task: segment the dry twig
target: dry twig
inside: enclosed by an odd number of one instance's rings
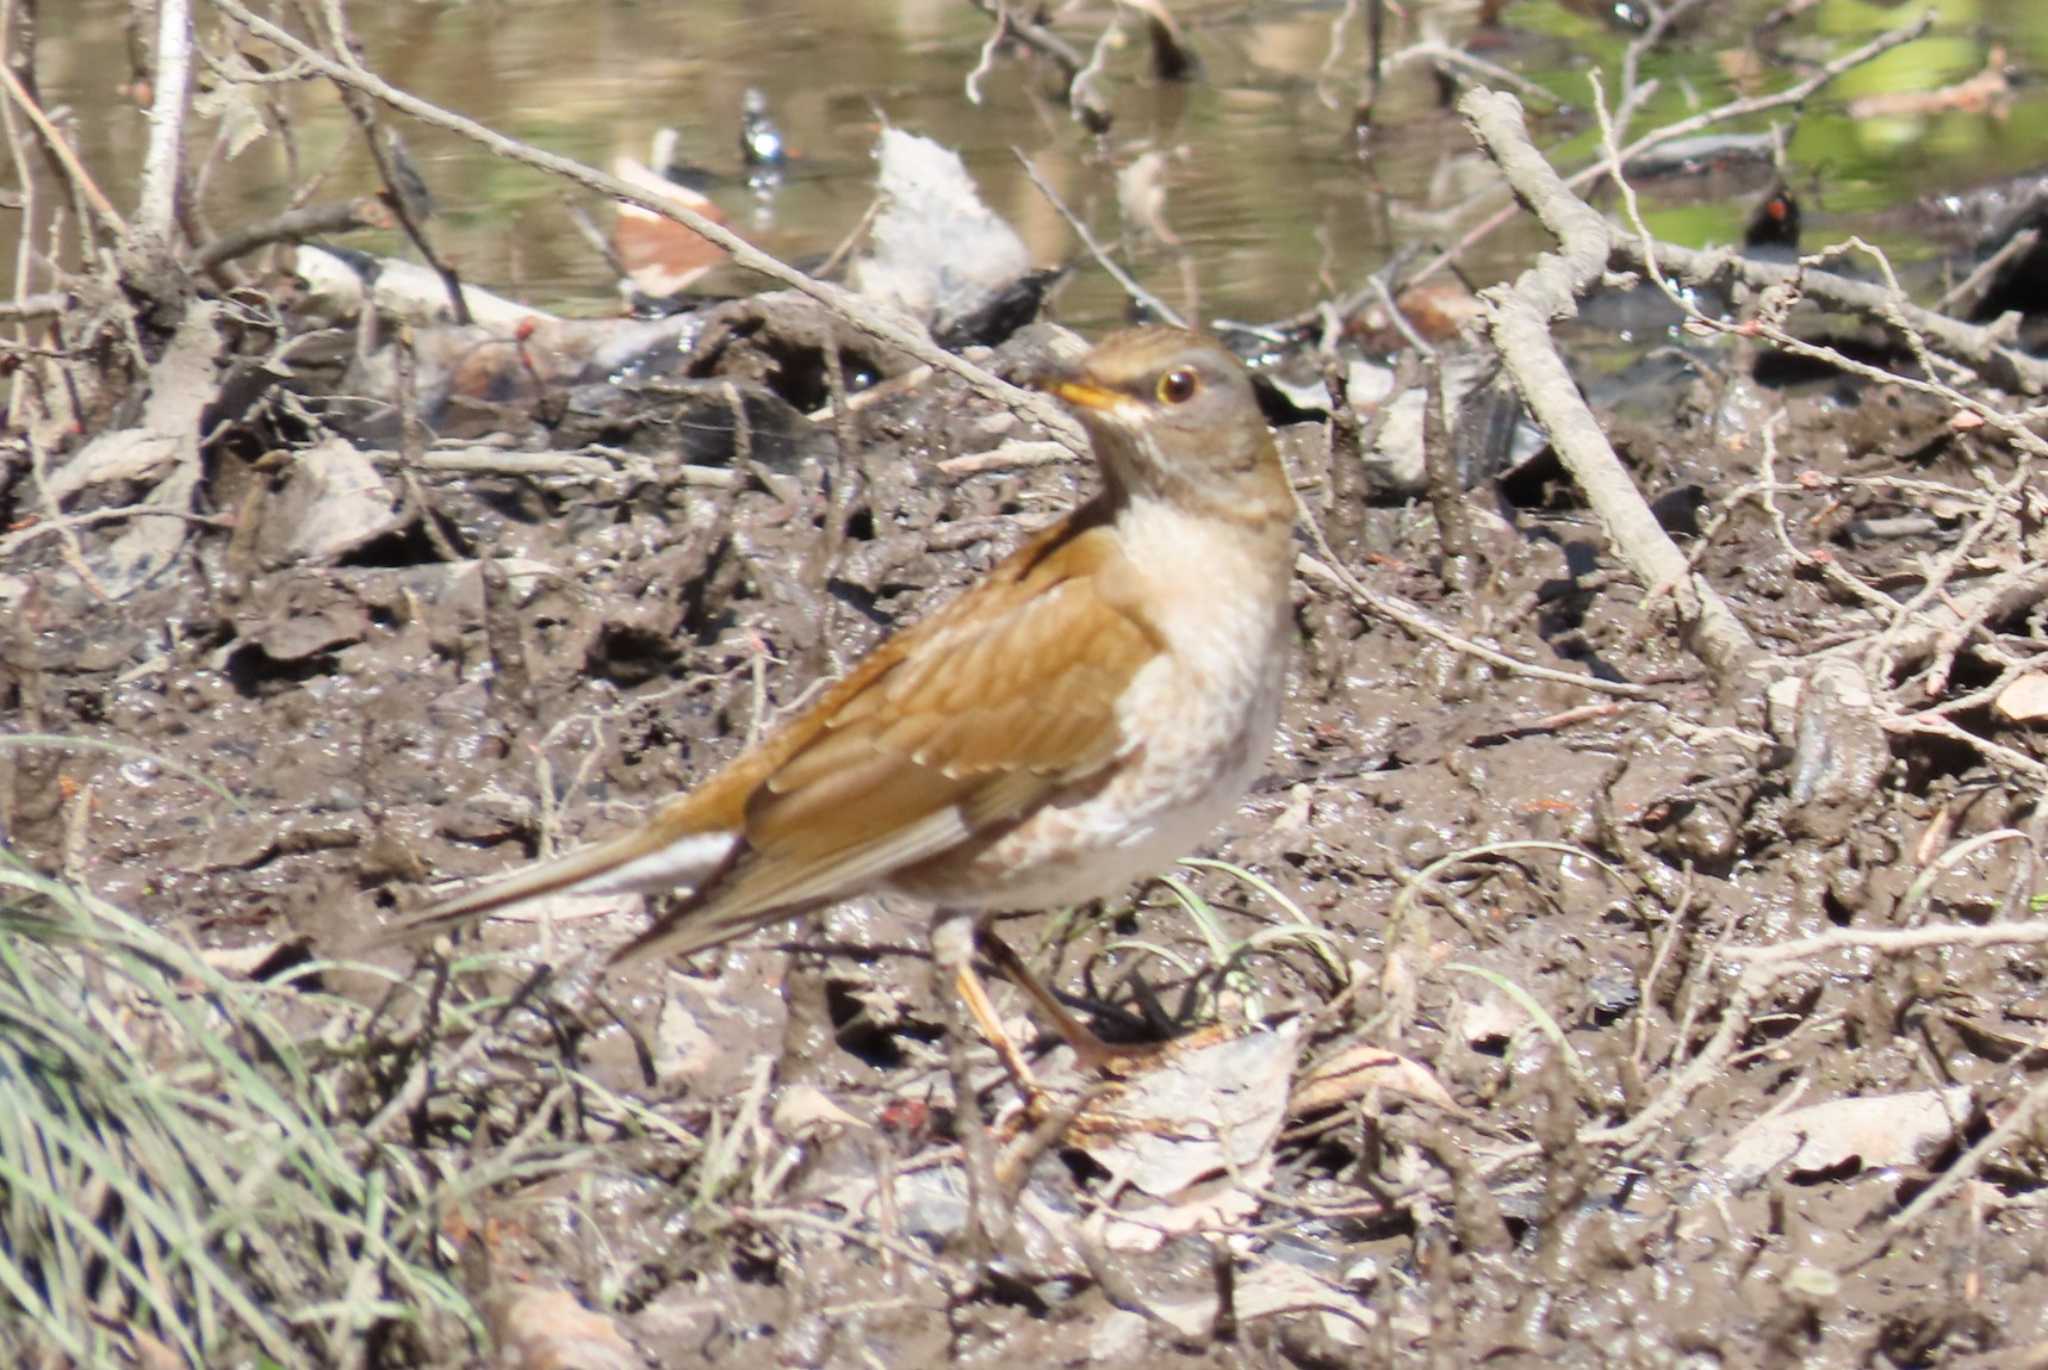
[[[1528,407],[1549,434],[1554,449],[1587,498],[1620,556],[1647,587],[1674,593],[1686,642],[1726,685],[1734,685],[1766,655],[1715,590],[1694,572],[1641,497],[1564,365],[1549,334],[1550,321],[1575,314],[1576,296],[1598,280],[1606,267],[1612,237],[1603,218],[1572,194],[1529,140],[1513,97],[1475,90],[1460,101],[1460,109],[1520,197],[1559,240],[1560,252],[1545,255],[1513,284],[1483,292],[1488,329]]]

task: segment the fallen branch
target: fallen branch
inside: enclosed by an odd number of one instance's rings
[[[387,216],[378,201],[370,196],[348,201],[302,207],[244,227],[205,244],[194,255],[190,268],[195,274],[209,271],[216,266],[276,242],[295,242],[325,234],[346,232],[361,228],[384,227]]]
[[[1768,95],[1742,98],[1655,129],[1621,149],[1618,160],[1624,165],[1653,148],[1738,118],[1744,118],[1782,108],[1795,108],[1845,73],[1926,34],[1935,18],[1931,12],[1883,34],[1816,69],[1810,76],[1788,88]],[[1450,266],[1470,248],[1513,219],[1519,208],[1510,205],[1489,216],[1425,264],[1407,282],[1415,284]],[[1609,170],[1605,159],[1575,173],[1564,183],[1575,192],[1595,183]]]
[[[1019,469],[1060,463],[1073,460],[1074,454],[1061,444],[1052,442],[1010,441],[988,452],[967,454],[942,460],[936,465],[939,471],[950,476],[965,476],[989,471]]]
[[[1719,955],[1728,960],[1748,963],[1752,967],[1775,967],[1798,963],[1843,950],[1867,950],[1889,956],[1946,946],[1991,947],[2048,944],[2048,920],[1977,925],[1944,924],[1910,929],[1839,929],[1810,937],[1756,946],[1722,948]]]
[[[2048,362],[2029,356],[2012,345],[2010,337],[1995,326],[1973,325],[1910,303],[1890,288],[1803,266],[1784,266],[1743,257],[1729,250],[1698,250],[1657,242],[1646,252],[1641,243],[1624,235],[1614,234],[1609,265],[1647,273],[1662,266],[1690,283],[1735,282],[1756,290],[1793,290],[1824,307],[1852,313],[1904,334],[1909,329],[1921,335],[1939,353],[1981,372],[1992,384],[2029,393],[2048,391]]]
[[[481,447],[428,451],[409,463],[399,452],[370,450],[363,455],[392,471],[408,465],[420,471],[591,479],[624,474],[686,486],[723,489],[738,488],[747,478],[728,467],[659,463],[652,458],[621,454],[615,457],[564,452],[529,452]]]
[[[1529,410],[1549,434],[1553,448],[1586,497],[1617,553],[1648,589],[1672,593],[1686,645],[1728,686],[1769,656],[1664,531],[1619,460],[1560,357],[1548,330],[1552,320],[1574,316],[1577,296],[1597,282],[1606,269],[1615,236],[1602,216],[1576,197],[1530,142],[1514,97],[1475,90],[1458,102],[1461,113],[1517,194],[1559,241],[1561,251],[1545,255],[1511,285],[1492,288],[1481,295],[1488,330]]]

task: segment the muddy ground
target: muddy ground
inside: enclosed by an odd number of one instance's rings
[[[1304,501],[1358,578],[1517,659],[1649,688],[1633,700],[1521,676],[1395,626],[1311,578],[1297,585],[1298,658],[1267,774],[1209,850],[1260,875],[1328,937],[1274,939],[1225,981],[1187,909],[1156,884],[1083,914],[1006,923],[1006,937],[1115,1034],[1289,1030],[1259,1069],[1301,1082],[1344,1052],[1377,1047],[1412,1069],[1303,1101],[1207,1216],[1127,1251],[1084,1219],[1127,1200],[1073,1137],[1022,1138],[1008,1085],[976,1063],[998,1142],[1036,1153],[1017,1225],[987,1252],[961,1226],[952,1086],[924,955],[922,910],[867,901],[682,964],[601,976],[596,958],[644,925],[635,901],[560,901],[488,926],[444,983],[408,949],[361,947],[433,888],[611,832],[718,763],[888,632],[939,604],[1090,487],[1074,463],[950,472],[943,463],[1042,434],[942,377],[860,409],[852,466],[818,433],[762,446],[722,485],[686,471],[659,440],[597,475],[383,470],[390,528],[323,558],[290,552],[297,473],[229,440],[209,456],[206,503],[237,525],[192,527],[167,570],[115,603],[66,578],[57,538],[8,567],[28,593],[7,642],[6,710],[32,731],[122,743],[137,753],[0,750],[10,843],[122,907],[246,959],[250,976],[361,954],[454,998],[509,992],[518,1008],[481,1052],[453,1053],[393,1142],[445,1174],[481,1165],[494,1146],[575,1148],[576,1165],[470,1193],[430,1251],[535,1365],[579,1334],[631,1365],[1125,1364],[2018,1365],[2048,1336],[2034,1097],[2043,1006],[2038,944],[1821,951],[1743,997],[1740,953],[1832,932],[2025,920],[2035,887],[2032,787],[1959,738],[1845,728],[1814,779],[1750,697],[1730,697],[1673,638],[1666,604],[1621,573],[1567,480],[1544,461],[1468,492],[1481,540],[1470,589],[1446,590],[1429,504],[1390,497],[1340,508],[1319,423],[1285,431]],[[1632,476],[1755,635],[1788,662],[1868,645],[1882,628],[1853,584],[1904,597],[1970,535],[1946,594],[2012,565],[2029,522],[1984,493],[2015,461],[1904,389],[1836,380],[1765,390],[1745,352],[1702,349],[1660,423],[1608,415]],[[2000,668],[1964,650],[1939,687],[1962,731],[2032,757],[2031,734],[1970,695]],[[1287,923],[1282,904],[1224,871],[1182,870],[1232,941]],[[432,1316],[374,1334],[379,1361],[447,1364],[482,1354],[472,1332]],[[1906,1207],[2018,1109],[2020,1126],[1923,1214]],[[337,1071],[342,1114],[372,1115],[404,1071]],[[2002,661],[2039,652],[2039,624],[2022,614],[1982,625]],[[382,983],[342,965],[316,983],[387,1009]],[[609,1324],[529,1302],[559,1288]],[[1879,688],[1927,677],[1909,647]],[[1879,1122],[1821,1107],[1876,1097]],[[1757,494],[1770,424],[1776,486]],[[540,425],[489,453],[546,445]]]

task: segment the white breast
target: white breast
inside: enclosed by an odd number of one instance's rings
[[[1047,805],[975,862],[982,888],[917,893],[954,905],[1010,910],[1060,906],[1114,893],[1197,849],[1239,802],[1268,759],[1279,712],[1287,664],[1288,582],[1284,565],[1276,573],[1270,553],[1189,537],[1186,516],[1170,509],[1129,510],[1118,529],[1132,544],[1132,560],[1147,577],[1147,614],[1169,648],[1136,674],[1118,707],[1128,750],[1114,776]],[[991,870],[1005,871],[997,889],[985,888]]]

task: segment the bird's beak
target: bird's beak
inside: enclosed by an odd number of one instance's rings
[[[1067,404],[1078,409],[1097,411],[1107,411],[1118,405],[1123,397],[1117,392],[1077,378],[1052,379],[1046,386],[1048,391]]]

